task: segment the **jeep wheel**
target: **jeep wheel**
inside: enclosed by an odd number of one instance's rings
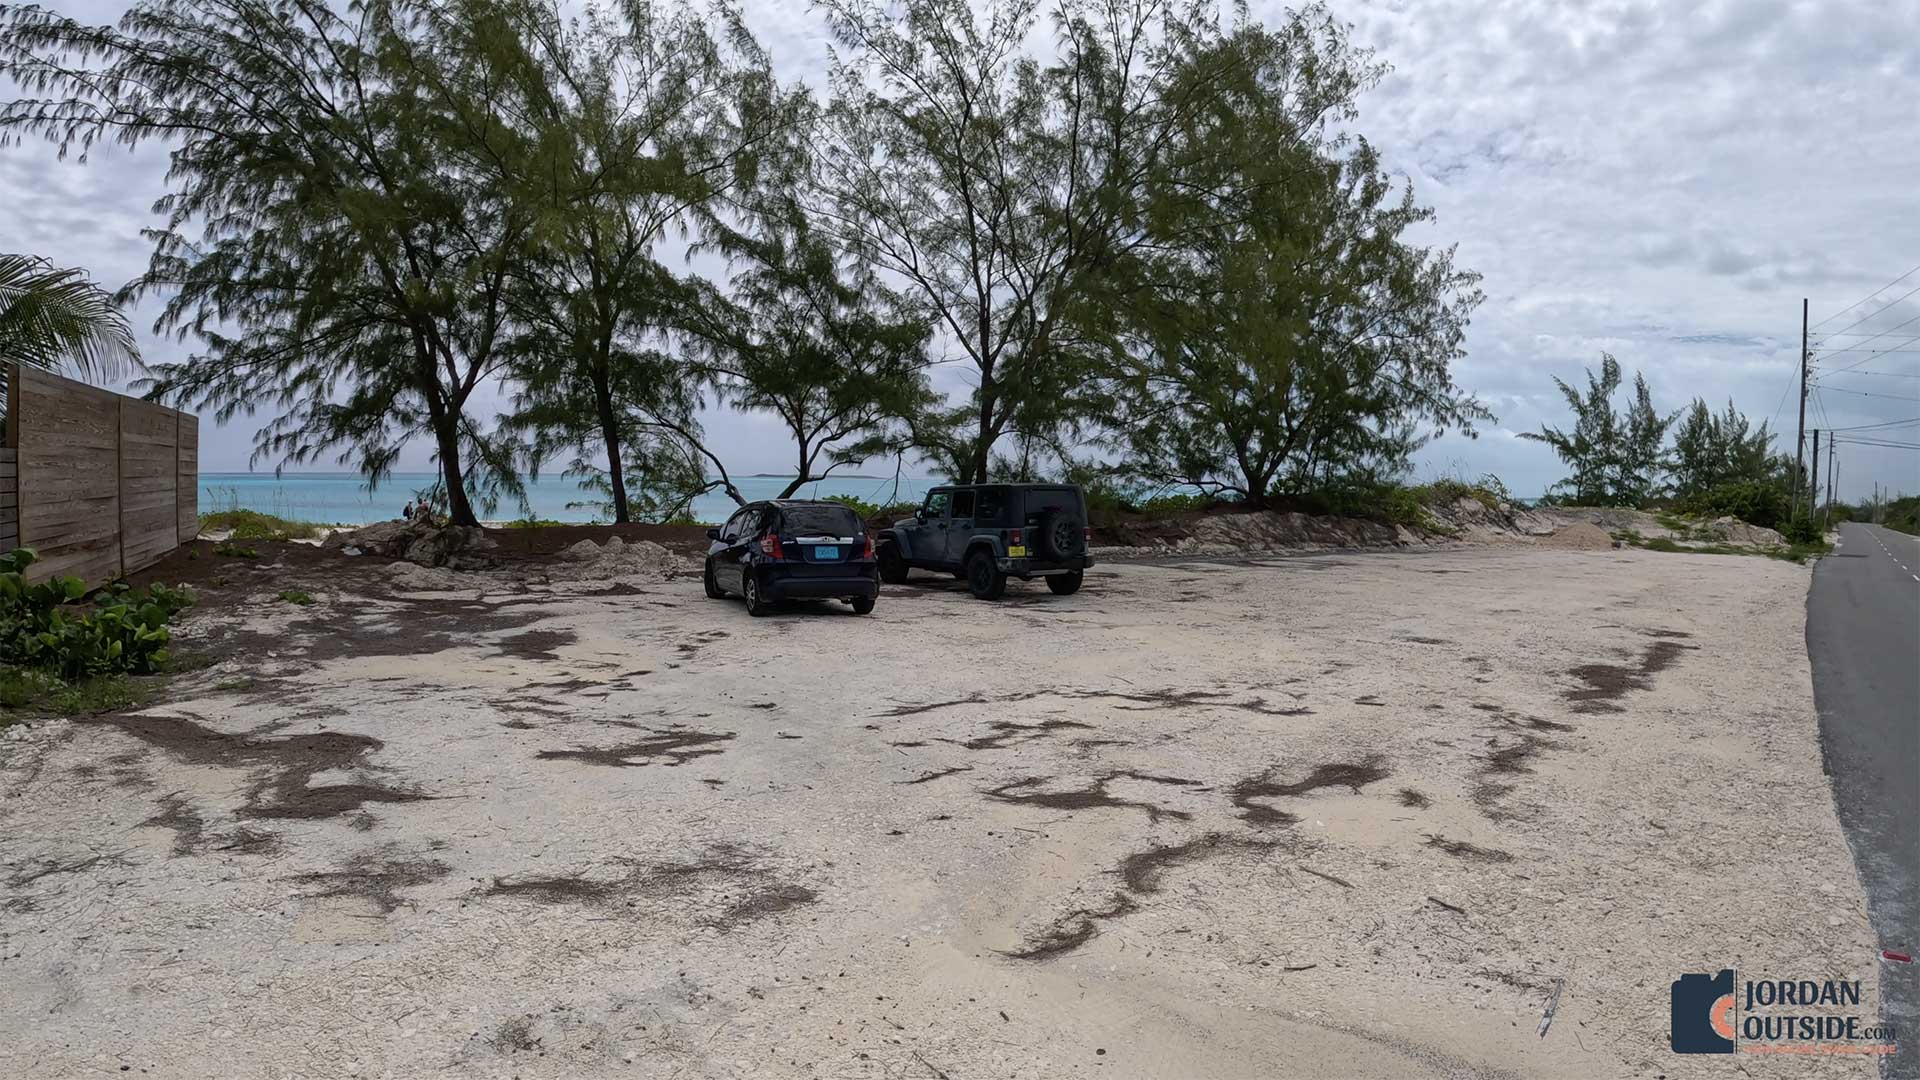
[[[968,560],[966,567],[966,579],[972,595],[979,599],[994,600],[1003,596],[1006,584],[1006,575],[998,568],[993,557],[985,549],[975,552]]]
[[[717,599],[724,598],[725,592],[717,585],[711,560],[708,560],[705,566],[703,581],[706,596],[711,599]]]
[[[848,599],[853,611],[857,615],[866,615],[871,613],[874,609],[876,601],[874,597],[864,596],[857,596]]]
[[[1045,579],[1050,590],[1057,595],[1071,595],[1079,590],[1083,582],[1084,571],[1073,571],[1069,573],[1048,575]]]
[[[900,554],[896,544],[889,541],[879,545],[877,553],[879,576],[885,584],[903,584],[907,581],[909,567]]]
[[[768,614],[773,610],[763,597],[761,587],[755,575],[750,571],[744,575],[743,593],[747,611],[751,616],[760,617]]]

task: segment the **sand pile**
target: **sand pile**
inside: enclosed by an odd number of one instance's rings
[[[1608,532],[1597,525],[1585,522],[1579,522],[1561,528],[1550,535],[1541,538],[1538,542],[1539,546],[1553,549],[1591,551],[1612,550],[1614,543]]]
[[[498,547],[481,527],[437,526],[425,521],[387,521],[332,533],[322,543],[322,549],[350,554],[376,554],[428,567],[450,566],[454,569],[485,569],[494,563],[488,554]]]
[[[582,539],[561,552],[561,561],[552,567],[549,576],[553,581],[611,581],[624,578],[639,578],[651,581],[666,580],[678,574],[681,568],[679,559],[661,545],[645,540],[626,542],[617,536],[609,536],[603,545],[588,539]]]

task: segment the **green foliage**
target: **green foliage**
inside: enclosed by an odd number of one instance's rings
[[[1783,481],[1771,479],[1729,482],[1697,492],[1679,501],[1680,508],[1691,515],[1709,519],[1727,516],[1761,527],[1781,529],[1787,524],[1790,495]]]
[[[81,377],[106,382],[140,366],[138,350],[131,327],[115,298],[79,269],[57,269],[46,259],[24,254],[0,254],[0,364],[19,364],[55,372],[66,366]]]
[[[0,663],[40,669],[69,680],[104,673],[150,673],[167,664],[168,622],[177,611],[191,603],[189,594],[157,584],[142,594],[120,582],[89,594],[80,578],[60,577],[29,585],[22,575],[37,558],[31,549],[19,549],[0,557]]]
[[[292,521],[273,515],[247,509],[230,509],[200,514],[200,527],[202,531],[229,531],[232,540],[248,540],[283,541],[317,538],[320,534],[320,526],[310,522]]]
[[[1441,478],[1416,490],[1426,505],[1450,505],[1462,499],[1474,500],[1490,511],[1498,511],[1502,504],[1511,504],[1511,496],[1503,482],[1498,477],[1489,474],[1472,484],[1456,478]]]
[[[279,599],[285,602],[300,606],[308,606],[314,602],[313,597],[307,592],[289,589],[279,593]]]
[[[1824,532],[1818,520],[1808,514],[1803,506],[1779,530],[1782,536],[1792,544],[1824,544]]]
[[[1787,481],[1771,451],[1773,439],[1764,420],[1757,430],[1751,429],[1748,419],[1729,402],[1724,413],[1714,415],[1703,400],[1696,398],[1680,419],[1675,430],[1670,464],[1672,493],[1683,505],[1723,487]],[[1735,515],[1754,524],[1763,524],[1743,515]]]
[[[1321,8],[1308,8],[1275,30],[1250,24],[1193,42],[1173,62],[1174,94],[1200,102],[1174,119],[1169,154],[1148,161],[1153,181],[1142,207],[1145,243],[1128,251],[1093,302],[1078,309],[1081,332],[1107,345],[1114,442],[1142,478],[1155,483],[1183,483],[1264,505],[1271,494],[1326,488],[1383,491],[1430,432],[1472,428],[1492,415],[1450,379],[1470,314],[1482,299],[1478,275],[1454,264],[1454,252],[1411,242],[1432,216],[1383,165],[1374,147],[1345,133],[1359,93],[1376,85],[1384,70]]]
[[[1909,534],[1920,535],[1920,496],[1907,496],[1889,501],[1880,509],[1879,522],[1888,528]]]
[[[1611,398],[1621,385],[1622,371],[1615,357],[1603,353],[1600,377],[1587,373],[1588,386],[1584,395],[1557,377],[1553,380],[1575,414],[1575,424],[1571,432],[1545,426],[1538,433],[1524,432],[1520,437],[1548,444],[1574,472],[1549,491],[1558,499],[1582,506],[1642,506],[1657,492],[1664,465],[1662,447],[1667,429],[1675,422],[1676,416],[1661,417],[1653,408],[1650,391],[1643,377],[1636,374],[1633,399],[1624,415],[1615,412]]]
[[[47,715],[65,717],[88,716],[138,707],[150,697],[151,689],[145,682],[120,674],[94,675],[67,682],[43,670],[17,667],[0,667],[0,727],[24,715]]]
[[[858,497],[849,495],[830,495],[822,497],[821,501],[835,503],[848,507],[863,521],[881,514],[885,508],[879,504],[866,501]]]
[[[551,527],[572,524],[553,519],[526,517],[505,522],[503,527],[511,529],[525,529]]]
[[[221,542],[215,546],[215,554],[220,556],[245,559],[254,559],[258,557],[258,550],[252,547],[239,545],[229,540]],[[223,580],[220,584],[224,584]]]

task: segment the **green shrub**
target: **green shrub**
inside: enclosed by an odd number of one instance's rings
[[[301,606],[311,605],[314,601],[311,595],[303,591],[290,589],[282,591],[279,595],[279,599],[285,602]]]
[[[200,525],[202,531],[229,531],[232,540],[250,540],[287,541],[293,539],[311,539],[318,536],[321,526],[309,522],[295,521],[248,509],[233,508],[201,514]]]
[[[852,510],[863,522],[881,513],[884,508],[879,505],[851,495],[832,495],[823,497],[821,501],[834,503],[845,506]]]
[[[1684,512],[1699,518],[1712,519],[1724,516],[1731,516],[1752,525],[1784,531],[1784,526],[1788,524],[1790,495],[1782,484],[1770,481],[1746,481],[1718,486],[1682,501],[1678,508]]]
[[[560,526],[568,523],[552,519],[529,518],[511,520],[503,524],[505,528],[518,529],[538,528]]]
[[[243,547],[230,541],[225,541],[215,546],[215,553],[222,556],[247,559],[253,559],[258,557],[257,549],[250,547]]]
[[[166,625],[175,613],[192,602],[186,591],[155,584],[143,594],[121,582],[89,594],[80,578],[56,577],[37,584],[26,584],[23,573],[37,558],[31,549],[19,549],[0,557],[0,662],[47,671],[67,680],[108,673],[149,674],[167,663],[170,635]]]
[[[1824,544],[1824,532],[1819,522],[1803,510],[1794,515],[1791,521],[1779,530],[1784,538],[1791,544]]]

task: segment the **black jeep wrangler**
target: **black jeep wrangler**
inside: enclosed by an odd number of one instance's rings
[[[991,484],[934,487],[914,516],[879,532],[876,552],[881,580],[895,585],[906,581],[909,567],[948,572],[965,579],[974,596],[988,600],[1002,596],[1009,575],[1026,580],[1043,576],[1052,592],[1066,596],[1080,589],[1086,568],[1093,564],[1087,553],[1089,534],[1084,494],[1078,486],[1059,484]]]

